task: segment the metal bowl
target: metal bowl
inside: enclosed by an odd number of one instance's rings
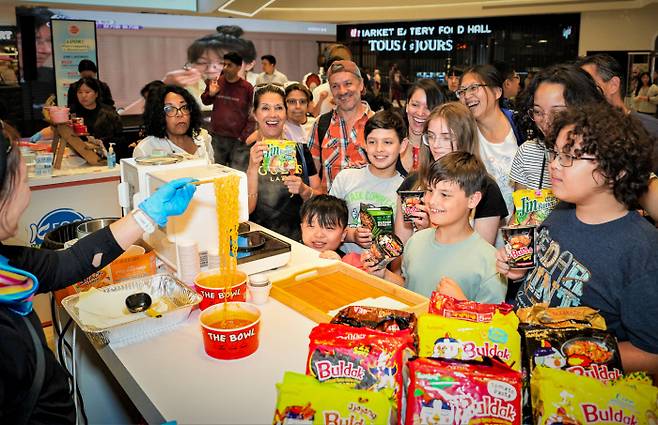
[[[80,239],[96,231],[108,226],[112,223],[118,220],[119,218],[109,217],[107,218],[99,218],[90,220],[82,223],[77,226],[76,230],[78,239]]]

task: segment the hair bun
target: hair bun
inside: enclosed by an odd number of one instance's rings
[[[216,31],[223,34],[232,36],[238,38],[240,38],[244,33],[244,32],[241,27],[234,25],[221,25],[216,27]]]

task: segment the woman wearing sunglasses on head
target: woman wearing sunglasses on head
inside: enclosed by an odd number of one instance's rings
[[[128,215],[106,227],[82,239],[68,249],[58,251],[0,244],[0,368],[0,424],[72,424],[76,422],[76,412],[70,391],[67,373],[58,363],[52,351],[48,348],[39,318],[32,308],[32,297],[38,293],[46,293],[63,288],[88,277],[112,261],[146,232],[152,232],[158,225],[165,226],[169,216],[182,214],[196,191],[191,179],[177,179],[161,187]],[[0,131],[0,241],[4,241],[17,235],[21,217],[29,205],[30,197],[26,164],[22,159],[17,144]]]
[[[213,163],[213,153],[210,134],[200,126],[202,121],[200,109],[193,96],[185,89],[181,87],[170,85],[157,90],[148,97],[143,118],[146,137],[141,140],[133,152],[133,158],[138,157],[177,154],[188,155],[192,157],[207,159],[209,163]]]

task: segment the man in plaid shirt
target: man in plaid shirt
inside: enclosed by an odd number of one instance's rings
[[[331,113],[331,121],[325,134],[318,134],[318,127],[324,115],[319,118],[314,125],[308,145],[318,170],[322,177],[322,187],[328,194],[333,180],[340,171],[345,168],[358,168],[367,164],[365,149],[364,127],[369,117],[374,114],[366,103],[361,101],[361,94],[364,88],[363,78],[355,62],[343,60],[334,62],[330,67],[327,74],[330,87],[336,107]]]

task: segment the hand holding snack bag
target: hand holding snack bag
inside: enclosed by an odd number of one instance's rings
[[[366,249],[370,248],[372,241],[372,236],[371,229],[363,226],[356,226],[354,233],[354,237],[355,243],[362,247]]]
[[[550,189],[533,190],[531,189],[518,190],[513,192],[513,199],[515,210],[511,225],[532,225],[537,226],[542,223],[558,203],[558,200]]]
[[[272,174],[273,175],[293,173],[297,173],[297,167],[296,144],[294,141],[284,140],[279,140],[267,139],[262,142],[266,148],[263,154],[263,161],[259,173],[262,175]]]

